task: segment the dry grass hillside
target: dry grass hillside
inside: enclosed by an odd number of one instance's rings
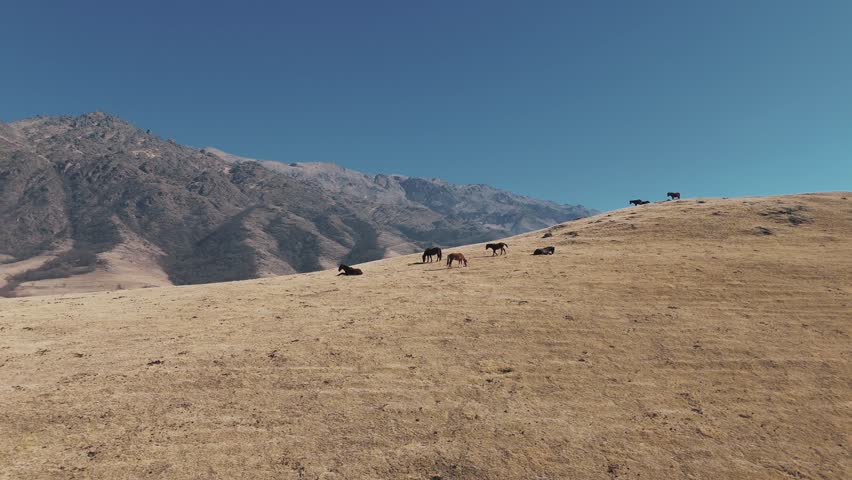
[[[543,231],[510,238],[508,256],[488,258],[482,244],[459,248],[470,260],[470,267],[449,269],[408,256],[362,264],[363,277],[336,277],[333,271],[220,284],[0,300],[0,478],[219,479],[250,478],[317,479],[851,479],[852,385],[850,322],[852,315],[852,192],[759,198],[684,200],[624,209],[554,227],[552,238],[542,239]],[[554,256],[530,256],[533,247],[556,245]]]

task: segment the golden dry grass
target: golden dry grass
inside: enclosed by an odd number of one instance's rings
[[[173,285],[156,259],[162,254],[146,243],[135,238],[130,238],[110,251],[98,255],[99,264],[95,271],[67,277],[24,282],[14,289],[13,296],[18,297],[93,292],[109,290],[134,289]],[[2,287],[2,277],[0,277],[0,287]],[[25,261],[17,264],[23,264],[32,260]],[[2,266],[0,266],[0,274],[2,274]],[[49,259],[55,257],[40,257]],[[42,260],[42,264],[47,260]]]
[[[363,277],[336,277],[333,271],[224,284],[0,300],[0,478],[145,478],[422,479],[439,478],[849,479],[852,383],[849,330],[852,313],[852,194],[836,193],[762,198],[687,200],[624,209],[556,227],[552,238],[540,239],[543,231],[508,239],[509,255],[490,259],[480,244],[452,250],[468,255],[471,267],[450,269],[407,256],[362,265]],[[532,257],[532,248],[555,244],[554,256]]]

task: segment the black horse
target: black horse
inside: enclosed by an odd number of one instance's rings
[[[678,192],[667,192],[667,197],[671,197],[672,200],[680,199],[681,198],[681,194]]]
[[[553,255],[555,252],[555,247],[551,246],[550,246],[534,250],[533,255]]]
[[[629,204],[636,206],[643,204],[643,200],[639,199],[629,200]]]
[[[500,255],[505,254],[508,247],[507,243],[502,242],[497,243],[490,243],[486,245],[485,250],[492,249],[493,253],[492,256],[496,256],[498,251],[500,251]]]
[[[651,203],[651,201],[650,201],[645,200],[640,202],[640,205],[643,205]]]
[[[339,267],[338,271],[343,273],[338,273],[338,275],[347,275],[345,276],[354,275],[361,275],[363,274],[362,270],[342,264]]]
[[[442,260],[442,252],[441,248],[437,247],[433,247],[431,248],[427,248],[424,252],[422,258],[422,263],[426,263],[428,257],[428,262],[432,262],[433,258],[436,254],[438,262]]]

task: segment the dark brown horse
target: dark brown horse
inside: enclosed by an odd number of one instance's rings
[[[536,249],[535,248],[533,255],[553,255],[555,252],[555,247],[551,246],[550,246],[542,248]]]
[[[667,192],[667,197],[671,197],[672,200],[679,199],[681,198],[681,194],[678,192]]]
[[[428,257],[428,262],[432,262],[433,258],[436,254],[438,262],[442,260],[442,252],[441,248],[437,247],[431,247],[433,248],[428,248],[423,252],[422,263],[426,263]]]
[[[343,273],[339,273],[338,275],[347,275],[345,276],[354,275],[361,275],[363,274],[362,270],[342,264],[339,267],[338,271]]]
[[[448,255],[447,266],[451,267],[454,260],[461,265],[463,264],[466,268],[469,264],[463,254],[459,253],[452,253]]]
[[[643,200],[639,199],[629,200],[629,204],[636,206],[643,204]]]
[[[498,251],[500,251],[500,255],[505,254],[508,247],[507,243],[500,242],[498,243],[490,243],[486,245],[485,250],[492,249],[493,253],[492,256],[496,256]]]

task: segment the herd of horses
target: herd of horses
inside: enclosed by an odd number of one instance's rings
[[[438,247],[432,247],[427,249],[423,252],[422,259],[422,263],[430,263],[434,261],[434,257],[437,257],[437,261],[442,261],[442,250]],[[492,256],[502,255],[506,252],[508,245],[502,241],[498,243],[490,243],[486,245],[485,250],[492,250]],[[447,264],[448,268],[455,261],[459,264],[467,266],[467,261],[463,254],[457,253],[453,253],[448,256]]]
[[[422,263],[430,263],[434,261],[435,256],[438,262],[442,261],[442,250],[438,247],[430,247],[423,252],[422,259]],[[464,255],[460,253],[449,253],[446,264],[449,269],[454,262],[459,266],[468,267],[468,262]],[[507,253],[508,245],[503,242],[485,244],[485,250],[492,250],[492,256],[502,255]],[[362,270],[341,264],[338,269],[338,275],[363,275]],[[547,247],[535,249],[532,255],[553,255],[555,252],[555,247],[549,246]],[[636,206],[652,203],[646,200],[636,199],[629,201],[629,204]],[[667,192],[667,199],[677,200],[681,198],[680,192]],[[545,238],[553,235],[545,234]]]
[[[647,204],[651,203],[651,201],[639,199],[635,199],[628,202],[628,203],[635,206]],[[667,192],[666,199],[672,198],[670,200],[680,200],[681,196],[680,192]]]
[[[437,261],[442,261],[443,256],[442,249],[438,247],[430,247],[425,250],[422,255],[422,263],[432,263],[437,256]],[[465,256],[461,253],[451,253],[447,255],[446,264],[448,268],[452,267],[454,262],[459,266],[468,267],[468,262]],[[486,244],[485,249],[492,251],[492,256],[502,255],[507,253],[508,245],[504,242]],[[347,276],[354,275],[363,275],[362,270],[344,264],[340,264],[338,270],[338,276],[343,275]],[[535,249],[532,255],[553,255],[555,252],[555,247],[550,246],[543,248]]]

